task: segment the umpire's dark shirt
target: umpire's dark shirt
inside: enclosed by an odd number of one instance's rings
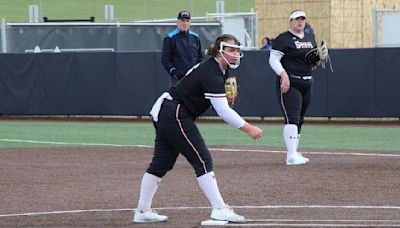
[[[197,63],[201,62],[203,56],[201,48],[201,44],[197,34],[189,30],[188,32],[181,32],[178,27],[172,31],[165,37],[163,42],[162,57],[162,65],[167,71],[171,75],[174,71],[174,74],[180,78],[184,76],[187,71]]]

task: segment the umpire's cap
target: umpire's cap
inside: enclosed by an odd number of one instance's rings
[[[185,19],[183,18],[191,19],[190,14],[188,11],[183,11],[179,12],[177,19]]]

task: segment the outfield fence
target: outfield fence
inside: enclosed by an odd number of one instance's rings
[[[148,116],[152,105],[158,96],[168,89],[170,77],[160,64],[161,52],[73,52],[69,53],[7,54],[0,54],[0,114],[7,115],[109,115]],[[400,91],[398,87],[400,80],[398,76],[400,61],[398,57],[400,48],[372,48],[370,49],[336,49],[330,51],[334,72],[320,67],[313,72],[313,96],[307,116],[336,118],[340,117],[377,118],[385,117],[396,118],[400,117]],[[239,96],[234,107],[241,115],[249,117],[272,117],[281,116],[276,90],[276,77],[268,63],[269,53],[264,51],[245,51],[240,67],[231,73],[238,76]],[[204,116],[215,116],[215,111],[209,110]]]

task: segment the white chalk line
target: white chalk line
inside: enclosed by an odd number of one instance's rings
[[[377,153],[371,153],[351,152],[321,152],[313,151],[315,152],[307,151],[299,151],[303,154],[309,154],[328,155],[343,155],[362,156],[373,156],[392,157],[400,157],[400,154],[396,154],[382,153],[383,154]],[[268,153],[285,153],[286,155],[286,151],[273,150],[269,150],[249,149],[242,149],[222,148],[210,148],[210,150],[217,151],[225,151],[244,152],[242,151],[249,152]]]
[[[143,145],[116,144],[104,143],[90,143],[84,142],[80,143],[68,142],[46,141],[33,140],[17,139],[12,139],[0,138],[0,141],[5,142],[28,143],[39,144],[62,145],[66,145],[89,146],[96,146],[119,147],[128,147],[149,148],[153,148],[153,146]],[[372,153],[364,152],[366,153],[356,152],[318,152],[302,151],[302,153],[306,154],[329,155],[340,155],[363,156],[387,157],[400,157],[400,152],[399,154],[385,153]],[[273,150],[251,149],[224,148],[209,148],[209,150],[214,151],[241,152],[246,151],[244,152],[265,153],[286,153],[286,151]]]
[[[280,209],[284,208],[293,209],[297,208],[310,209],[359,209],[363,210],[368,209],[400,210],[400,206],[367,206],[345,205],[342,206],[338,205],[265,205],[261,206],[232,206],[233,208],[240,209]],[[62,214],[78,213],[97,212],[106,212],[129,211],[134,211],[136,208],[124,208],[120,209],[96,209],[74,210],[55,211],[41,212],[29,212],[25,213],[5,214],[0,214],[0,217],[6,217],[29,216],[39,215]],[[186,210],[211,209],[211,207],[161,207],[152,209],[159,210]],[[389,221],[394,221],[396,222],[400,220],[386,220]],[[262,221],[260,220],[247,220],[250,221]],[[384,221],[382,220],[370,220],[373,221]],[[336,219],[331,221],[337,221]],[[276,219],[272,221],[277,221]],[[294,221],[299,221],[298,219]],[[324,221],[329,221],[328,219]]]
[[[335,219],[337,220],[329,219],[324,220],[320,219],[247,219],[246,222],[400,222],[400,220],[388,220],[382,219],[384,220],[376,219],[361,219],[356,219],[352,220],[348,219]]]
[[[45,141],[34,140],[10,139],[0,138],[0,141],[7,142],[27,143],[37,144],[41,144],[60,145],[68,145],[87,146],[99,146],[118,147],[136,147],[149,148],[153,148],[153,146],[141,145],[137,145],[117,144],[97,143],[89,143],[85,142],[81,143],[67,142]]]
[[[357,224],[347,224],[349,223],[343,224],[336,224],[312,223],[298,223],[300,224],[292,223],[270,223],[250,224],[234,224],[229,223],[222,226],[229,226],[236,227],[234,226],[241,227],[270,227],[399,227],[400,225],[400,224],[367,224],[363,223]],[[215,226],[217,225],[212,225]]]

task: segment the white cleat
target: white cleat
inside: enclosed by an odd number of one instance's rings
[[[311,160],[310,159],[305,157],[299,152],[297,152],[298,157],[299,157],[304,160],[305,160],[306,164],[307,163]]]
[[[291,158],[287,158],[286,163],[286,165],[291,166],[299,165],[303,165],[307,163],[306,159],[301,156],[297,155],[299,154],[294,154]]]
[[[153,210],[143,211],[136,210],[133,220],[134,223],[144,223],[161,222],[165,222],[168,218],[167,216],[163,215],[158,215],[158,213],[157,212]]]
[[[210,217],[215,220],[227,221],[230,222],[241,223],[245,222],[245,218],[244,217],[239,215],[234,212],[233,208],[227,205],[225,207],[221,208],[215,208],[213,209]]]

